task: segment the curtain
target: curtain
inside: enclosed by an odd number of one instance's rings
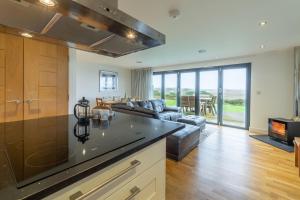
[[[131,96],[134,97],[139,97],[139,99],[144,100],[148,100],[152,98],[152,75],[153,73],[151,68],[145,68],[143,69],[136,69],[131,71]]]

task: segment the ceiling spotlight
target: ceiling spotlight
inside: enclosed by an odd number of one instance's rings
[[[40,3],[46,6],[51,7],[55,6],[56,4],[57,3],[53,0],[39,0]]]
[[[127,34],[127,38],[131,39],[135,39],[136,38],[136,34],[132,31],[129,31]]]
[[[260,45],[260,48],[263,49],[266,47],[264,45]]]
[[[173,19],[178,19],[180,15],[180,11],[177,9],[173,9],[169,11],[169,17]]]
[[[267,21],[261,21],[260,23],[259,21],[259,26],[263,27],[263,26],[267,25]]]
[[[201,54],[202,53],[206,53],[208,51],[204,49],[201,49],[197,52]]]
[[[21,36],[28,38],[32,38],[34,36],[32,34],[25,32],[20,33]]]

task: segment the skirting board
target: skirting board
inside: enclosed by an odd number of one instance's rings
[[[250,127],[249,130],[250,133],[263,134],[268,134],[268,131],[263,129],[259,129]]]

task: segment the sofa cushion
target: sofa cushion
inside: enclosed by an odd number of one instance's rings
[[[164,108],[166,107],[165,105],[165,101],[163,100],[151,100],[151,101],[154,111],[159,112],[157,113],[163,112]]]
[[[173,121],[177,122],[178,119],[182,117],[182,114],[181,113],[171,112],[160,112],[162,113],[158,113],[159,117],[159,119]]]
[[[164,111],[166,111],[179,112],[181,112],[181,108],[179,107],[166,107],[165,106]]]
[[[205,118],[200,116],[189,115],[178,119],[178,123],[179,122],[187,124],[190,124],[196,126],[201,126],[201,125],[206,123],[206,119]]]
[[[132,101],[132,103],[134,106],[135,107],[142,107],[141,104],[141,102],[139,101]]]
[[[156,112],[152,110],[141,107],[135,107],[134,110],[140,112],[147,114],[154,115],[156,115]]]
[[[173,121],[177,122],[178,119],[182,117],[182,114],[179,112],[169,112],[170,114],[170,120]]]
[[[158,113],[159,119],[162,120],[166,120],[170,121],[171,120],[171,116],[170,113],[166,112],[160,112],[162,113]]]

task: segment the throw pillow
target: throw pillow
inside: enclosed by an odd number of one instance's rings
[[[135,107],[133,103],[129,101],[128,103],[127,101],[127,106],[128,106],[132,108],[134,108]]]
[[[149,101],[145,101],[144,106],[143,107],[150,110],[153,110],[153,107],[151,102]]]

